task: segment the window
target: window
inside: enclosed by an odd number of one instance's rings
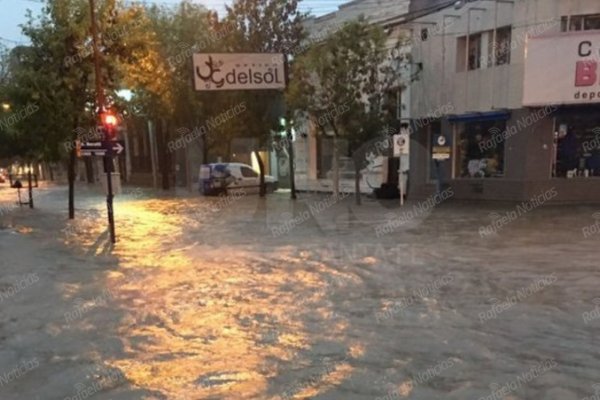
[[[481,68],[481,42],[482,36],[480,34],[469,35],[468,46],[467,50],[467,37],[464,36],[457,39],[457,71],[461,72],[465,71],[465,58],[467,59],[468,65],[468,70],[473,70]]]
[[[600,118],[593,112],[584,113],[580,112],[568,112],[557,117],[556,122],[555,143],[556,158],[553,170],[553,176],[567,178],[586,177],[593,177],[600,176]]]
[[[506,129],[506,121],[500,120],[498,121],[490,121],[470,122],[459,125],[457,168],[460,173],[460,177],[471,178],[503,177],[504,172],[504,133]]]
[[[385,113],[388,120],[386,121],[389,125],[393,125],[393,124],[401,119],[401,102],[402,88],[393,88],[388,90],[384,93],[383,100],[382,109]]]
[[[468,60],[469,70],[473,70],[481,68],[481,34],[477,34],[475,35],[471,35],[469,39]]]
[[[425,28],[421,30],[421,41],[427,41],[427,40],[429,36],[429,32],[427,28]]]
[[[251,168],[245,167],[241,167],[241,172],[243,177],[249,178],[253,178],[258,177],[258,173],[257,173],[253,170]]]
[[[510,58],[512,47],[511,38],[512,40],[512,27],[509,26],[496,29],[496,43],[494,43],[494,35],[493,31],[488,32],[489,44],[488,49],[488,67],[491,67],[494,60],[496,66],[510,64]]]
[[[561,29],[563,32],[572,31],[600,30],[600,14],[593,14],[589,15],[565,16],[561,18]]]

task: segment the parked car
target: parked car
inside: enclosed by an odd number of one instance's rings
[[[200,181],[200,191],[206,195],[214,195],[227,194],[233,191],[248,193],[259,193],[260,175],[248,165],[240,163],[213,163],[200,166],[199,183]],[[267,192],[272,192],[278,189],[278,181],[273,177],[265,174],[265,181]]]

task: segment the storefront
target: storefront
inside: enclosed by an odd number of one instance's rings
[[[528,38],[523,79],[523,99],[522,108],[455,115],[446,115],[420,128],[413,136],[411,163],[425,167],[411,172],[412,197],[417,199],[429,196],[440,186],[452,186],[456,199],[526,201],[551,189],[556,193],[548,202],[571,203],[600,203],[600,31],[589,31]],[[436,139],[444,136],[443,142],[451,143],[451,152],[445,160],[436,160]]]

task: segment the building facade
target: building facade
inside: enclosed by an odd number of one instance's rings
[[[466,199],[524,201],[540,197],[553,202],[600,202],[600,62],[600,3],[596,0],[481,0],[451,2],[412,21],[413,41],[412,56],[422,75],[411,87],[411,109],[413,133],[411,143],[410,197],[417,198],[427,197],[443,186],[451,185],[455,198]]]
[[[411,70],[410,65],[403,61],[410,52],[410,46],[397,46],[403,37],[410,37],[410,30],[404,23],[403,17],[409,13],[410,0],[355,0],[341,5],[337,11],[322,16],[309,19],[305,25],[308,35],[306,46],[315,45],[340,28],[346,23],[364,16],[371,24],[383,27],[387,34],[386,51],[386,62],[394,63],[393,68],[398,71],[397,85],[392,86],[386,95],[393,110],[390,110],[398,123],[393,128],[397,133],[403,124],[408,127],[410,119],[410,86]],[[319,133],[320,129],[307,121],[295,136],[294,144],[296,163],[296,181],[299,189],[331,189],[332,168],[334,151],[332,135]],[[354,190],[354,167],[348,153],[348,146],[341,139],[338,143],[341,157],[341,168],[342,189]],[[381,184],[379,169],[369,177],[365,172],[361,185],[361,191],[370,192]],[[332,105],[332,114],[344,112],[339,106]]]

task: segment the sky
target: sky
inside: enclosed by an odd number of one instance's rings
[[[22,34],[19,25],[26,22],[26,10],[31,9],[35,15],[39,13],[42,7],[40,0],[0,0],[0,42],[7,46],[11,47],[17,44],[26,43],[27,39]],[[321,15],[336,10],[338,5],[345,3],[348,0],[303,0],[300,7],[302,11],[310,11],[315,15]],[[204,4],[209,8],[222,12],[224,9],[224,4],[232,0],[193,0],[196,2]],[[177,4],[180,0],[145,0],[148,2],[164,4]]]

